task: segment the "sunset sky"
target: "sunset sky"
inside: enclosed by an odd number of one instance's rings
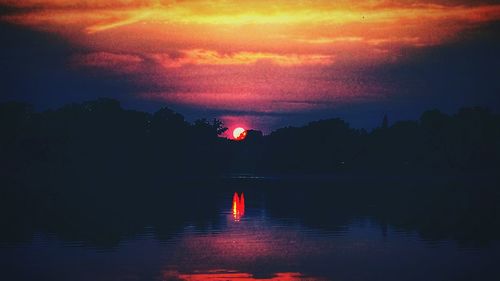
[[[319,118],[342,117],[356,127],[373,127],[380,123],[385,112],[393,120],[418,117],[423,110],[435,108],[451,113],[462,106],[487,105],[494,110],[500,109],[500,1],[453,1],[449,0],[407,1],[348,0],[334,1],[194,1],[98,0],[78,1],[56,0],[0,0],[0,31],[2,35],[0,82],[0,100],[25,100],[43,109],[105,96],[119,99],[126,108],[153,111],[165,105],[191,118],[214,117],[222,119],[229,128],[240,126],[262,130],[266,133],[281,126],[302,124]]]

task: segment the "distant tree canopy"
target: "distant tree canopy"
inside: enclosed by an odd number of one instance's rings
[[[0,140],[0,161],[3,176],[14,178],[23,178],[27,173],[32,180],[47,180],[55,174],[61,178],[120,178],[132,176],[139,178],[167,175],[181,175],[213,173],[220,170],[219,156],[220,148],[218,135],[224,131],[221,121],[215,120],[211,123],[204,121],[197,121],[193,124],[186,121],[183,116],[167,108],[163,108],[153,114],[123,109],[117,100],[103,99],[68,105],[56,110],[35,113],[30,105],[13,102],[0,104],[0,129],[2,136]]]
[[[369,132],[351,128],[342,119],[334,119],[312,122],[303,127],[279,129],[266,137],[268,141],[264,161],[272,169],[293,171],[310,170],[321,172],[352,169],[359,170],[384,171],[388,173],[404,170],[413,171],[423,171],[439,173],[477,170],[479,171],[494,170],[500,167],[500,116],[480,107],[462,108],[457,114],[450,116],[435,110],[425,111],[419,121],[401,121],[389,126],[385,115],[381,126]]]
[[[312,122],[302,127],[288,127],[276,130],[266,137],[260,131],[249,130],[244,141],[232,141],[219,136],[227,130],[219,120],[200,119],[191,123],[186,121],[182,115],[167,108],[162,108],[153,114],[123,109],[117,100],[103,99],[68,105],[58,109],[36,113],[29,104],[14,102],[0,104],[0,161],[2,177],[14,180],[50,181],[56,178],[63,180],[102,178],[125,179],[132,177],[139,179],[178,176],[191,177],[199,175],[215,175],[226,172],[290,173],[326,173],[342,171],[370,171],[384,173],[396,173],[403,171],[442,173],[470,171],[496,171],[500,166],[500,116],[480,107],[464,108],[454,115],[448,115],[436,110],[425,111],[418,121],[402,121],[389,125],[388,118],[384,116],[381,126],[369,132],[363,129],[353,129],[344,120],[337,118]]]

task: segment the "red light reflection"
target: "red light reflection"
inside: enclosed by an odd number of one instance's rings
[[[163,273],[163,277],[167,280],[178,280],[201,281],[209,280],[220,281],[233,281],[231,280],[248,281],[260,280],[271,281],[311,281],[322,280],[320,279],[311,277],[307,277],[299,273],[295,272],[291,272],[275,273],[274,276],[267,278],[256,278],[251,274],[242,272],[227,270],[210,270],[206,272],[199,272],[187,274],[183,274],[176,271],[167,271]]]
[[[245,202],[244,195],[242,192],[240,197],[239,197],[237,192],[235,192],[233,196],[232,209],[233,217],[235,221],[239,221],[242,216],[243,218],[245,211]]]

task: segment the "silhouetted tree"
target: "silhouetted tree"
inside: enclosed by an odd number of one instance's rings
[[[219,120],[215,118],[213,120],[211,124],[207,119],[202,118],[204,119],[201,119],[195,120],[194,124],[194,128],[200,132],[202,132],[204,137],[205,136],[218,136],[224,133],[227,129],[227,128],[223,126],[223,123]]]
[[[384,114],[384,115],[381,128],[386,129],[388,128],[388,119],[387,114]]]

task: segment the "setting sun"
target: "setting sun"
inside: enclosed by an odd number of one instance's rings
[[[246,136],[247,132],[244,128],[240,127],[238,127],[233,130],[233,135],[234,139],[239,140],[243,140]]]

